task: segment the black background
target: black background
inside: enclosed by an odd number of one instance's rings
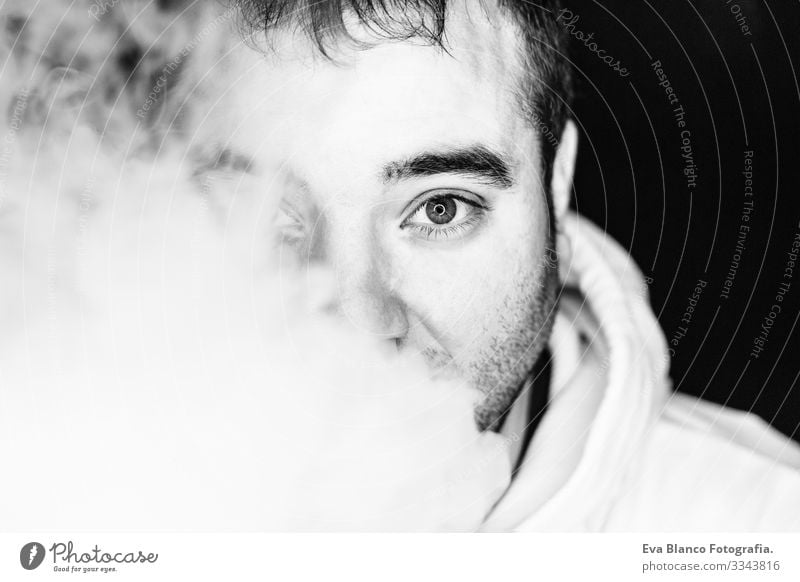
[[[680,326],[687,329],[674,348],[671,375],[676,389],[736,408],[753,411],[781,431],[800,440],[800,334],[797,326],[800,309],[800,262],[789,280],[783,276],[793,238],[800,232],[798,194],[800,163],[800,87],[796,67],[800,65],[800,6],[797,2],[732,0],[602,1],[564,3],[579,18],[574,28],[595,35],[594,40],[631,72],[624,79],[574,38],[570,56],[576,68],[577,91],[573,114],[582,133],[573,203],[576,209],[612,234],[633,256],[650,282],[651,303],[669,342]],[[667,97],[651,64],[659,59],[685,113],[698,177],[695,189],[687,188],[680,132]],[[750,354],[783,280],[791,284],[757,359]],[[753,150],[753,209],[748,222],[744,222],[744,150]],[[727,300],[720,296],[733,264],[741,223],[750,226]],[[707,281],[688,325],[681,323],[698,280]],[[752,34],[745,36],[735,18],[736,4]]]

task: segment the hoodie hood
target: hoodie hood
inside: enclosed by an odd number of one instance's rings
[[[595,531],[601,529],[626,477],[641,451],[639,444],[669,396],[667,342],[649,306],[647,288],[639,269],[621,246],[589,221],[570,213],[561,226],[571,246],[571,261],[561,267],[564,287],[550,343],[552,370],[549,407],[529,446],[512,483],[484,522],[483,531]],[[525,401],[518,401],[513,408],[503,432],[508,436],[525,430]]]

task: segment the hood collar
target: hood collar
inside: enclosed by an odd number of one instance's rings
[[[669,394],[667,345],[664,336],[650,308],[647,289],[641,273],[624,249],[592,223],[570,212],[561,226],[572,247],[571,263],[562,266],[564,289],[550,342],[553,369],[549,407],[508,490],[488,516],[482,531],[595,531],[601,529],[627,470],[638,453],[640,442]],[[526,408],[524,400],[516,402],[509,418],[514,420],[503,431],[522,432],[527,421],[519,411]]]

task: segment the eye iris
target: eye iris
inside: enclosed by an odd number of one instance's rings
[[[435,197],[426,202],[425,208],[427,217],[436,224],[444,224],[450,222],[455,218],[457,211],[457,206],[455,200],[449,197]]]

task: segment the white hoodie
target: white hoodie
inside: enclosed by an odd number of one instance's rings
[[[486,519],[483,531],[800,531],[800,447],[754,416],[670,392],[666,341],[648,305],[646,287],[639,271],[623,248],[589,222],[571,214],[562,226],[572,245],[572,262],[566,266],[566,286],[550,345],[553,356],[550,403],[510,487]],[[502,431],[508,436],[524,431],[526,402],[522,399],[514,407]]]

